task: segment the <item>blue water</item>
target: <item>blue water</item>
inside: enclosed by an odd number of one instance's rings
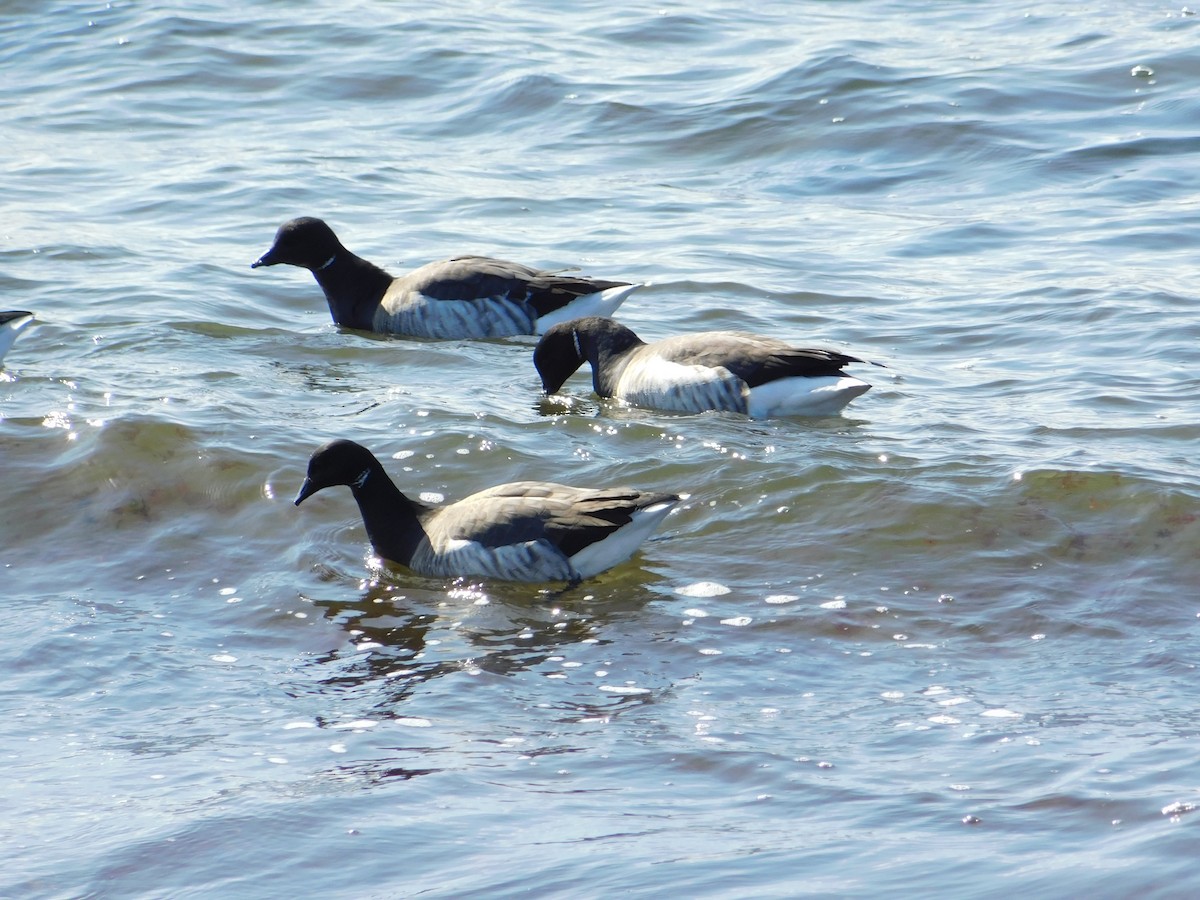
[[[1194,253],[1200,220],[1200,18],[1177,5],[855,2],[587,4],[209,3],[11,3],[2,15],[0,306],[38,313],[0,368],[0,451],[3,461],[0,751],[6,770],[0,894],[14,897],[791,896],[1194,896],[1194,870],[1200,545]],[[352,250],[394,272],[468,251],[646,284],[619,315],[646,339],[711,328],[752,329],[886,363],[862,373],[875,387],[836,418],[761,421],[629,409],[595,399],[582,371],[562,404],[541,401],[527,341],[432,342],[337,331],[313,278],[296,268],[249,269],[286,218],[323,216]],[[632,561],[576,589],[434,580],[375,567],[348,491],[292,505],[309,453],[334,436],[372,447],[403,490],[455,498],[495,483],[529,477],[687,492],[688,499]]]

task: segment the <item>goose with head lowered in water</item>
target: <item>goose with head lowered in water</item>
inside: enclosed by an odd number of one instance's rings
[[[643,342],[632,330],[610,319],[587,317],[555,325],[542,336],[534,352],[534,363],[547,394],[554,394],[585,361],[590,364],[594,389],[600,397],[619,399],[635,405],[680,412],[729,411],[756,417],[800,415],[831,415],[871,388],[869,384],[842,371],[845,366],[864,361],[832,350],[798,348],[771,337],[735,331],[712,331],[671,337],[652,343]]]

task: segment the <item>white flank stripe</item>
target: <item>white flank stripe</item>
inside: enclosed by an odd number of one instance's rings
[[[615,387],[615,396],[632,404],[680,412],[698,413],[710,410],[745,412],[744,383],[725,368],[677,363],[655,354],[638,356],[626,367]]]
[[[571,567],[562,552],[546,541],[542,540],[511,544],[498,547],[487,547],[473,540],[452,539],[445,542],[436,553],[424,541],[417,550],[409,564],[410,568],[421,574],[436,577],[479,576],[526,582],[567,581],[572,579]]]
[[[485,298],[470,300],[437,300],[415,292],[406,292],[399,301],[389,294],[375,316],[373,326],[376,331],[439,339],[476,339],[494,337],[511,337],[531,332],[533,324],[520,306],[503,297]]]

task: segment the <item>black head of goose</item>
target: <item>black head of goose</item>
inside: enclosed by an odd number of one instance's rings
[[[647,344],[630,329],[611,319],[587,317],[554,326],[543,335],[534,351],[534,363],[547,394],[555,393],[585,361],[591,365],[594,390],[602,397],[623,400],[631,404],[681,412],[730,411],[757,417],[784,415],[829,415],[869,389],[870,384],[843,373],[844,366],[863,361],[832,350],[795,348],[777,339],[743,332],[715,331],[678,336]]]
[[[644,542],[679,501],[678,495],[626,488],[588,489],[547,482],[517,482],[494,487],[438,508],[406,497],[393,483],[375,456],[363,446],[348,440],[335,440],[314,451],[295,505],[328,486],[350,486],[375,554],[385,559],[408,567],[419,574],[437,577],[480,576],[527,582],[565,581],[573,583],[595,575],[627,559]]]
[[[26,311],[14,310],[0,312],[0,360],[2,360],[15,341],[20,331],[28,325],[33,319],[33,313]]]
[[[538,270],[516,263],[481,256],[463,256],[428,264],[397,278],[346,249],[329,226],[320,218],[302,217],[288,221],[279,227],[272,247],[250,266],[254,268],[283,264],[309,269],[323,290],[334,322],[341,326],[369,331],[432,338],[489,338],[541,333],[556,323],[585,315],[611,315],[639,285]]]

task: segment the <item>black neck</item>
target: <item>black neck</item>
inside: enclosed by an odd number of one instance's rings
[[[380,466],[372,470],[366,481],[360,486],[350,486],[360,511],[369,539],[376,554],[385,559],[405,565],[409,564],[416,549],[426,535],[418,515],[425,507],[410,500],[397,488]]]
[[[631,329],[615,328],[599,334],[583,336],[581,347],[592,369],[594,391],[601,397],[612,397],[616,384],[627,362],[626,358],[632,350],[644,344]]]
[[[386,271],[342,248],[324,264],[313,270],[314,275],[325,294],[334,322],[341,326],[366,330],[372,330],[375,313],[393,279]]]

